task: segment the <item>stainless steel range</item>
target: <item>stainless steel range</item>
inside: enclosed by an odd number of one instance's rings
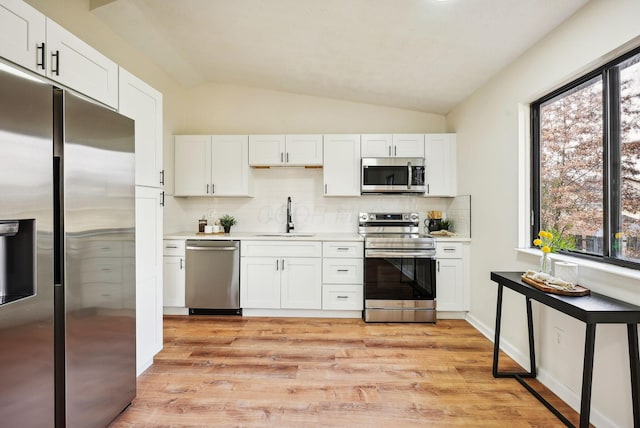
[[[365,301],[364,318],[366,322],[436,322],[436,275],[435,265],[436,243],[433,237],[419,234],[419,213],[359,213],[359,232],[365,239],[365,252],[364,295]]]

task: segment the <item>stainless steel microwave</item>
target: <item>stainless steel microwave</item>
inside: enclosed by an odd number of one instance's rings
[[[396,194],[424,194],[426,189],[425,178],[425,163],[424,158],[362,158],[361,189],[361,194],[383,194],[387,193]]]

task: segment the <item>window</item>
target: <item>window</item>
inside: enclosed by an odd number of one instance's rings
[[[572,253],[600,259],[604,261],[640,269],[640,49],[636,49],[533,103],[531,107],[533,163],[532,222],[532,237],[540,230],[551,230],[573,240],[575,244]]]

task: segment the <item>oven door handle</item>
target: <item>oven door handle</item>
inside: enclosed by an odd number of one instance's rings
[[[421,251],[405,251],[383,250],[365,250],[365,258],[435,258],[435,255],[427,252]]]

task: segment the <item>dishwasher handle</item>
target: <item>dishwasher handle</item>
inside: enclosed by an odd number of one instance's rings
[[[238,250],[238,247],[234,246],[230,247],[205,247],[191,246],[187,246],[186,248],[187,250],[206,251],[233,251]]]

